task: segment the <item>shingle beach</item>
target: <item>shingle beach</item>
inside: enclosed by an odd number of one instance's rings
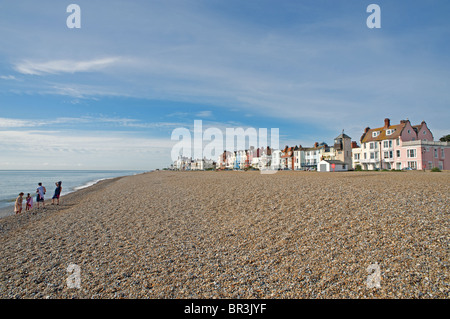
[[[157,171],[149,173],[108,180],[63,197],[61,206],[46,205],[46,209],[0,219],[0,298],[280,298],[433,298],[446,299],[450,297],[450,172],[357,172],[329,173],[281,171],[272,175],[263,175],[256,171],[188,172]],[[68,288],[67,279],[70,274],[67,269],[71,263],[80,267],[81,288]],[[372,275],[368,268],[377,264],[381,275],[379,288],[367,286]]]

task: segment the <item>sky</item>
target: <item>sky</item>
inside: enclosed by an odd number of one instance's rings
[[[311,146],[316,142],[331,143],[343,131],[358,143],[365,127],[382,127],[386,117],[394,124],[408,118],[414,126],[425,120],[436,140],[450,132],[450,40],[450,2],[446,0],[409,1],[313,0],[280,1],[264,0],[211,0],[81,1],[44,1],[2,0],[0,4],[0,169],[124,169],[148,170],[167,167],[171,162],[171,151],[177,142],[171,135],[178,128],[194,129],[194,120],[201,120],[204,128],[217,128],[225,134],[227,128],[279,128],[279,146]],[[370,3],[378,4],[381,10],[381,28],[368,28],[366,21],[370,14],[366,10]],[[81,28],[67,28],[67,19],[71,13],[66,10],[72,2],[80,7]]]

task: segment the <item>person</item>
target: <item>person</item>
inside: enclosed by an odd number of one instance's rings
[[[54,194],[52,198],[52,204],[53,206],[56,198],[57,201],[57,205],[59,205],[59,200],[62,189],[61,184],[63,183],[60,181],[55,183],[56,187]]]
[[[24,193],[22,191],[17,198],[15,202],[15,209],[14,207],[15,214],[20,214],[22,211],[22,207],[23,197]]]
[[[46,192],[46,189],[43,185],[42,187],[42,183],[38,183],[38,187],[39,186],[36,191],[37,195],[37,201],[36,199],[37,204],[37,208],[39,208],[40,204],[41,201],[44,209],[45,206],[44,197],[44,196]]]
[[[30,194],[31,193],[28,193],[26,199],[26,211],[30,211],[32,209],[33,205],[33,199]]]

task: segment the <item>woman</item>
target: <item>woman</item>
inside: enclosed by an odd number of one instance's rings
[[[61,184],[63,183],[60,181],[58,182],[56,182],[55,185],[57,186],[55,190],[54,194],[52,198],[52,204],[53,206],[56,198],[57,201],[57,205],[59,205],[59,200],[62,189]]]
[[[15,209],[14,207],[15,214],[20,214],[22,211],[22,207],[23,197],[24,193],[22,191],[17,198],[15,202]]]

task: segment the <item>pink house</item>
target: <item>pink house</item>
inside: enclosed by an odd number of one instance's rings
[[[359,161],[363,169],[371,170],[376,169],[404,169],[408,168],[421,170],[436,167],[447,170],[450,169],[450,142],[436,142],[425,121],[418,125],[411,125],[410,120],[402,120],[399,124],[391,125],[390,120],[386,118],[383,126],[375,129],[366,128],[361,138],[361,155]]]

